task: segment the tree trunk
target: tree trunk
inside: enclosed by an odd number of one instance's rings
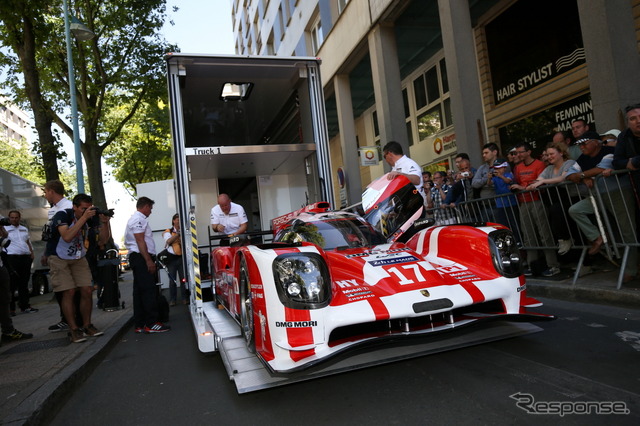
[[[46,180],[59,179],[59,171],[57,162],[58,152],[56,141],[51,129],[52,121],[49,108],[46,104],[42,96],[36,59],[36,47],[32,23],[28,16],[23,15],[22,31],[18,28],[10,28],[16,35],[22,33],[22,37],[15,37],[16,43],[13,47],[20,59],[25,83],[25,88],[34,116],[35,125],[38,136],[38,148],[42,157]]]
[[[93,199],[93,204],[102,208],[112,208],[115,206],[107,206],[106,200],[106,196],[103,183],[102,166],[101,161],[103,148],[99,146],[97,140],[93,139],[82,144],[83,157],[84,157],[86,166],[85,170],[88,177],[89,188],[88,189]]]

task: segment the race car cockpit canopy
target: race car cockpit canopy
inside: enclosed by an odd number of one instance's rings
[[[276,234],[273,242],[283,242],[287,243],[306,242],[314,243],[325,250],[345,248],[352,248],[367,247],[386,243],[386,239],[359,216],[346,213],[327,213],[319,215],[302,215],[295,219]]]

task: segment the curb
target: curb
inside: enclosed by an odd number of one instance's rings
[[[76,359],[57,373],[54,377],[19,404],[11,414],[2,420],[2,424],[11,425],[35,425],[46,424],[60,409],[76,387],[86,380],[86,379],[103,360],[109,352],[118,342],[133,322],[133,315],[124,315],[114,323],[111,336],[106,333],[99,342],[93,345],[85,351]]]

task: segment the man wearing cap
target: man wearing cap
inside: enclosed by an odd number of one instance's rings
[[[518,242],[520,242],[519,227],[517,219],[518,215],[518,204],[515,195],[511,192],[510,185],[513,183],[514,177],[510,171],[508,162],[504,158],[499,158],[494,161],[492,167],[493,171],[490,183],[495,189],[496,201],[496,221],[501,224],[511,229],[514,233]]]
[[[617,143],[617,139],[621,132],[620,130],[616,129],[612,129],[600,134],[601,140],[603,141],[603,145],[609,146],[611,147],[615,147]]]
[[[576,142],[583,152],[576,164],[569,172],[567,179],[577,183],[583,183],[590,188],[594,186],[594,177],[601,174],[603,178],[597,180],[597,189],[601,196],[605,208],[612,214],[613,218],[619,229],[622,243],[635,243],[635,232],[633,220],[633,215],[629,215],[625,208],[634,209],[633,193],[629,189],[629,182],[626,175],[610,176],[613,166],[614,148],[609,146],[603,146],[599,134],[595,132],[587,132]],[[604,241],[598,227],[591,222],[590,215],[594,215],[594,208],[591,199],[587,198],[576,203],[569,208],[569,214],[577,224],[588,240],[592,243],[588,253],[592,255],[598,252]],[[623,279],[625,283],[631,281],[637,275],[637,247],[630,246]]]
[[[520,163],[520,160],[515,147],[514,147],[509,150],[509,151],[507,155],[508,157],[508,163],[510,170],[514,170],[516,165]]]
[[[572,168],[567,175],[566,179],[578,184],[581,183],[592,189],[594,183],[593,178],[601,173],[603,169],[597,167],[600,163],[605,155],[613,154],[614,149],[611,147],[603,146],[600,136],[597,132],[589,131],[583,134],[576,142],[582,153]],[[585,235],[592,244],[588,252],[591,256],[598,252],[603,243],[602,237],[598,232],[596,236],[591,232],[584,232],[586,223],[581,220],[580,216],[587,207],[585,201],[591,203],[590,199],[586,199],[573,205],[569,210],[569,214],[578,224]]]

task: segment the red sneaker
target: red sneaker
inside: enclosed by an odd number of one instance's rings
[[[171,328],[159,322],[158,322],[150,326],[145,326],[144,329],[144,333],[150,334],[151,333],[161,333],[166,332],[171,330]]]

